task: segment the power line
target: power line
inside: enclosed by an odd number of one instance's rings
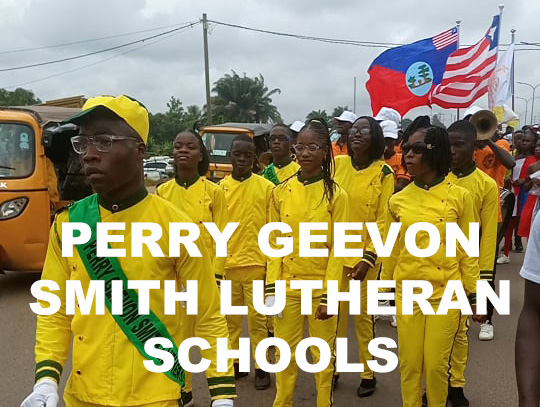
[[[60,59],[41,63],[37,63],[15,67],[10,68],[6,68],[0,69],[0,72],[12,71],[17,70],[41,66],[59,63],[82,58],[122,48],[138,43],[146,41],[169,34],[195,25],[200,23],[198,20],[197,22],[193,22],[186,25],[141,39],[133,41],[127,43],[112,47],[80,55]]]
[[[218,25],[255,32],[279,36],[290,37],[298,39],[309,40],[335,44],[350,45],[372,48],[390,48],[399,46],[408,45],[403,43],[382,42],[362,41],[353,40],[321,37],[309,36],[297,34],[260,29],[241,25],[222,22],[214,20],[207,20],[210,22]],[[538,45],[535,43],[522,43],[516,45]],[[526,49],[515,49],[518,50],[536,50],[532,48],[528,48]],[[502,46],[507,46],[511,44],[499,44]],[[473,45],[463,45],[463,47],[468,47]]]
[[[56,48],[71,45],[80,44],[98,41],[132,35],[147,32],[159,30],[167,28],[176,27],[179,25],[184,25],[190,22],[184,22],[171,25],[163,26],[142,30],[119,34],[77,41],[45,46],[12,50],[4,51],[0,51],[0,55],[18,53],[54,48]]]
[[[36,79],[22,83],[5,87],[5,89],[10,89],[15,88],[42,81],[67,74],[91,67],[110,60],[127,54],[136,51],[140,49],[157,43],[165,40],[182,32],[183,31],[177,31],[156,40],[139,46],[132,49],[89,64],[84,65],[77,68],[72,69],[41,78]]]

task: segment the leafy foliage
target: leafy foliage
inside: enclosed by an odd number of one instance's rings
[[[281,122],[281,117],[276,106],[272,105],[272,95],[281,93],[281,90],[277,88],[269,90],[265,83],[264,78],[260,73],[258,77],[253,78],[246,76],[245,72],[242,77],[232,70],[232,74],[227,74],[215,82],[213,90],[215,95],[212,99],[213,117],[215,122],[242,122],[246,123],[253,122],[259,123],[276,122]]]
[[[40,99],[35,97],[34,93],[32,91],[21,88],[17,88],[13,91],[9,91],[5,89],[0,88],[0,106],[22,106],[33,105],[42,103]]]

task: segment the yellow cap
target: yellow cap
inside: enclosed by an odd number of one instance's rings
[[[65,123],[71,123],[78,124],[81,118],[91,112],[97,107],[101,106],[107,108],[125,121],[141,138],[146,144],[149,132],[149,122],[148,111],[140,102],[125,95],[120,95],[116,97],[110,96],[98,96],[88,99],[83,106],[81,112],[65,120]]]

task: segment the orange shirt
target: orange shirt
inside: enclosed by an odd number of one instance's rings
[[[410,180],[410,176],[406,171],[402,163],[402,154],[401,152],[397,152],[390,158],[385,160],[386,164],[387,164],[391,167],[394,172],[395,176],[396,183],[399,178]]]
[[[475,150],[475,154],[474,157],[477,167],[486,173],[495,180],[499,188],[502,188],[504,184],[504,180],[507,169],[496,157],[490,146],[485,146],[484,148]],[[510,147],[508,141],[501,139],[496,141],[496,145],[510,152]]]
[[[333,155],[334,157],[342,155],[348,155],[348,148],[347,143],[344,143],[342,147],[338,144],[338,140],[337,140],[333,142],[332,141],[332,145]]]

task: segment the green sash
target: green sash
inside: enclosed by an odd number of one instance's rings
[[[91,279],[96,280],[103,280],[105,284],[105,303],[113,318],[136,349],[147,359],[152,360],[159,366],[161,360],[150,356],[144,351],[144,344],[149,338],[162,337],[169,339],[173,344],[173,348],[166,349],[174,358],[173,368],[165,373],[169,378],[183,387],[185,382],[185,373],[178,361],[178,350],[172,337],[165,326],[155,314],[150,310],[149,315],[138,315],[138,296],[135,290],[127,288],[127,278],[122,269],[117,258],[113,257],[96,257],[96,224],[101,221],[96,193],[74,204],[69,207],[69,216],[70,222],[79,222],[87,224],[91,230],[91,237],[88,243],[77,245],[78,252]],[[123,315],[113,315],[111,311],[111,299],[112,283],[115,279],[123,281]]]
[[[278,185],[280,182],[275,171],[275,168],[274,163],[270,163],[263,171],[263,177],[270,181],[276,185]]]

